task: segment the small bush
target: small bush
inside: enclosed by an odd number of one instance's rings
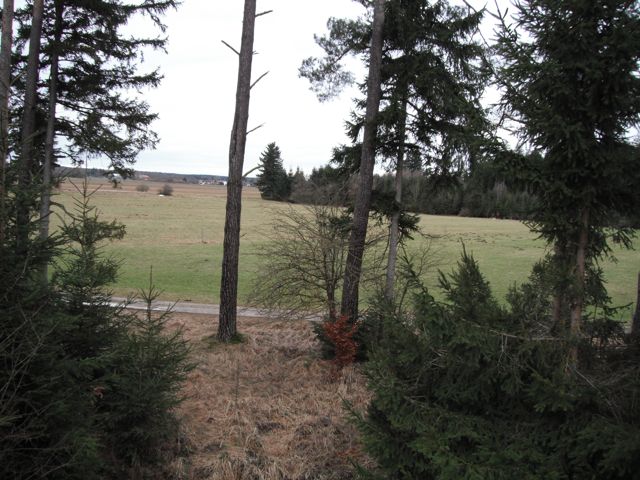
[[[173,192],[173,188],[172,186],[168,184],[164,184],[163,187],[160,188],[158,192],[159,195],[170,196],[171,196]]]
[[[327,338],[334,347],[334,357],[332,361],[337,373],[350,364],[354,363],[358,349],[358,343],[353,339],[358,329],[359,323],[350,323],[347,315],[342,315],[334,321],[323,322],[322,327]]]
[[[143,184],[138,184],[136,187],[136,191],[141,192],[146,192],[149,190],[149,186],[147,184],[141,183]]]

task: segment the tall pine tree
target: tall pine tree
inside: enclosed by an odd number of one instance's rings
[[[484,50],[473,37],[482,18],[482,12],[471,13],[466,9],[449,5],[446,1],[389,0],[385,5],[384,42],[382,62],[382,100],[378,123],[377,156],[388,161],[389,168],[396,171],[395,194],[392,204],[383,208],[391,218],[386,294],[392,300],[396,255],[400,234],[402,210],[402,182],[405,157],[418,158],[425,171],[439,175],[470,168],[481,155],[483,148],[492,135],[480,103],[480,97],[488,80]],[[310,80],[314,89],[322,101],[336,95],[344,85],[353,82],[353,76],[344,70],[342,59],[349,54],[368,61],[367,41],[371,34],[371,25],[365,20],[330,19],[328,35],[315,39],[325,52],[325,57],[306,59],[299,72]],[[358,141],[362,130],[364,101],[360,101],[349,125],[349,134],[354,142]],[[336,160],[349,162],[346,171],[359,168],[350,155],[339,155]]]

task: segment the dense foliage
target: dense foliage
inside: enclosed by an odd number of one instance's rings
[[[148,315],[139,317],[111,305],[107,285],[114,282],[119,262],[103,254],[101,244],[124,236],[124,226],[100,221],[85,189],[81,189],[74,208],[60,232],[43,242],[31,234],[25,254],[15,252],[14,196],[9,196],[8,232],[1,245],[0,312],[0,478],[120,478],[145,475],[156,464],[160,465],[177,432],[172,409],[180,400],[178,389],[190,368],[187,346],[179,331],[169,334],[164,331],[165,316]],[[40,273],[42,262],[53,262],[55,267],[51,283],[44,283]]]
[[[287,200],[291,193],[291,186],[292,180],[287,174],[284,168],[279,147],[274,142],[269,144],[261,156],[259,165],[260,173],[257,177],[256,185],[260,191],[262,199],[273,200]]]
[[[35,174],[39,170],[44,152],[45,123],[53,116],[56,145],[55,156],[81,165],[85,155],[101,155],[109,160],[109,173],[117,172],[125,177],[134,173],[131,168],[141,150],[155,147],[158,140],[150,125],[158,116],[151,111],[146,101],[131,95],[133,92],[158,85],[162,77],[158,69],[145,69],[142,65],[144,49],[165,49],[167,37],[157,34],[166,30],[161,18],[167,10],[176,7],[177,3],[173,0],[134,2],[119,0],[54,0],[46,3],[43,18],[42,45],[39,63],[41,86],[38,91],[38,133],[34,140],[38,148]],[[31,27],[31,1],[25,8],[16,12],[16,17],[19,21],[12,78],[14,78],[12,104],[16,118],[21,113],[24,82],[20,73],[24,66],[23,55]],[[135,19],[145,25],[146,34],[135,33],[126,25]],[[55,79],[51,68],[53,62],[60,64]],[[12,129],[17,130],[20,122],[12,122]],[[55,109],[49,104],[53,96]]]
[[[526,184],[539,200],[530,225],[554,247],[553,260],[564,274],[556,279],[556,322],[579,335],[584,304],[585,278],[601,276],[598,261],[609,253],[612,240],[629,246],[634,232],[617,221],[621,216],[635,215],[640,206],[637,193],[640,182],[637,146],[633,144],[632,132],[640,120],[640,80],[638,76],[640,57],[640,11],[637,2],[610,0],[595,3],[582,0],[534,0],[517,3],[513,20],[503,20],[495,50],[498,56],[497,81],[503,90],[502,114],[517,123],[516,131],[525,145],[536,154],[525,156],[514,154],[510,162],[512,175]],[[563,315],[563,303],[569,306],[569,315]]]
[[[499,305],[471,256],[464,254],[455,271],[440,278],[445,300],[439,303],[424,289],[419,290],[414,314],[402,316],[387,315],[380,341],[371,353],[367,371],[374,396],[366,417],[359,421],[366,447],[379,463],[379,479],[565,479],[576,478],[625,479],[636,478],[640,467],[640,411],[636,400],[640,392],[640,343],[623,335],[621,326],[604,318],[591,318],[585,327],[591,335],[580,342],[580,367],[575,369],[568,364],[570,345],[566,337],[553,335],[550,313],[550,291],[537,269],[527,284],[511,291],[507,309]]]

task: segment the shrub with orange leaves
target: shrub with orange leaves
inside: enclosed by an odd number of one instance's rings
[[[326,336],[333,345],[335,350],[335,355],[332,361],[338,372],[346,366],[354,363],[358,349],[358,343],[355,341],[354,336],[358,330],[359,326],[359,322],[350,323],[348,315],[342,315],[334,321],[327,321],[323,323],[322,327]]]

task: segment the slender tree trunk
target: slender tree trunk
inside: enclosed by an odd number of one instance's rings
[[[358,314],[359,285],[371,199],[375,158],[376,125],[381,95],[381,70],[384,14],[385,0],[375,0],[374,6],[373,30],[370,51],[370,59],[367,92],[367,100],[358,187],[355,198],[353,221],[345,269],[341,313],[355,320]]]
[[[231,341],[237,332],[236,320],[237,312],[238,265],[239,257],[242,181],[242,172],[244,160],[249,110],[255,21],[256,13],[256,0],[245,0],[241,48],[239,56],[239,65],[234,119],[229,152],[229,173],[227,185],[227,197],[223,249],[222,274],[221,278],[219,326],[217,336],[220,341],[227,342]]]
[[[37,103],[37,88],[39,69],[39,58],[41,39],[43,8],[43,0],[34,0],[29,45],[25,85],[25,95],[22,128],[22,135],[20,157],[20,167],[17,214],[17,253],[22,254],[26,251],[29,233],[31,202],[27,193],[29,189],[34,165],[34,150],[33,145],[34,141]]]
[[[6,226],[6,209],[5,196],[6,174],[6,165],[9,147],[8,135],[9,125],[9,110],[8,105],[11,81],[11,59],[13,28],[14,0],[3,0],[2,29],[0,51],[0,242],[4,241]]]
[[[52,47],[49,86],[49,110],[46,133],[44,162],[43,169],[43,188],[41,197],[40,214],[40,239],[44,241],[48,238],[49,234],[50,202],[51,193],[52,169],[53,164],[57,97],[60,44],[62,33],[62,24],[64,8],[60,0],[56,0],[55,7],[54,41]],[[48,265],[44,263],[42,274],[44,283],[48,283]]]
[[[556,284],[552,304],[552,316],[554,328],[559,334],[566,334],[566,319],[564,318],[565,304],[565,291]],[[566,248],[558,242],[555,243],[554,250],[555,261],[565,264],[566,262]]]
[[[571,337],[575,340],[579,337],[581,330],[582,316],[584,304],[585,278],[586,255],[588,244],[589,212],[586,207],[581,211],[580,218],[580,228],[575,260],[575,280],[574,291],[571,306],[570,331]],[[574,364],[577,363],[577,346],[573,346],[570,353],[570,357]]]
[[[637,291],[637,296],[635,313],[633,317],[631,329],[631,335],[640,335],[640,273],[638,274]]]
[[[385,296],[388,302],[393,302],[394,298],[395,275],[400,232],[399,231],[399,223],[402,207],[402,193],[405,149],[407,97],[406,88],[403,96],[399,121],[398,122],[398,150],[396,164],[395,187],[395,209],[391,220],[389,242],[389,249],[386,275]]]

